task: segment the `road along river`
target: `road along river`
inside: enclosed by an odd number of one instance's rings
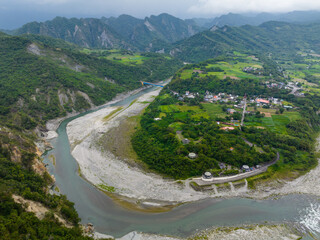
[[[91,222],[95,227],[96,231],[117,237],[120,237],[132,231],[138,231],[148,233],[161,234],[182,237],[190,236],[198,231],[213,227],[224,226],[239,226],[245,224],[262,224],[268,222],[273,224],[284,223],[288,223],[298,227],[302,231],[311,232],[314,234],[320,233],[320,202],[318,197],[304,194],[297,194],[289,195],[263,200],[255,200],[247,198],[209,198],[181,205],[168,212],[162,213],[145,213],[126,209],[114,203],[112,199],[82,178],[78,175],[78,164],[71,154],[70,145],[66,131],[66,127],[69,122],[91,112],[89,111],[70,118],[63,121],[57,130],[58,137],[50,141],[54,149],[44,154],[45,162],[49,164],[49,171],[56,177],[56,184],[62,194],[67,195],[68,199],[74,202],[77,210],[84,224]],[[114,104],[111,106],[124,106],[129,104],[140,96],[155,90],[155,88],[149,88]],[[49,158],[52,154],[55,158],[54,165]]]

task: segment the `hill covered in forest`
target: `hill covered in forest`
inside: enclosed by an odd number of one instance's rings
[[[6,119],[7,124],[11,123],[31,130],[39,123],[44,123],[49,119],[63,116],[68,112],[85,110],[95,105],[100,105],[111,99],[118,93],[139,87],[139,81],[159,81],[168,78],[180,67],[181,63],[163,55],[153,54],[146,57],[140,64],[130,65],[80,52],[56,47],[62,45],[54,40],[49,41],[45,37],[45,43],[41,43],[43,39],[35,38],[36,42],[20,37],[13,37],[1,33],[0,38],[0,50],[1,54],[0,61],[1,70],[0,77],[1,85],[0,89],[1,95],[0,109],[2,120]],[[51,41],[57,44],[50,46]]]
[[[320,52],[320,49],[317,40],[320,33],[320,24],[316,23],[304,25],[280,22],[268,22],[258,26],[253,26],[247,25],[240,27],[232,27],[228,26],[222,27],[213,26],[210,30],[199,33],[185,40],[179,42],[175,44],[171,51],[171,54],[185,61],[194,62],[204,61],[205,60],[214,57],[227,54],[233,51],[237,51],[249,53],[270,53],[278,55],[282,54],[295,56],[298,51]]]

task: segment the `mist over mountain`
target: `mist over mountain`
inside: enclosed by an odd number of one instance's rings
[[[233,26],[237,26],[250,25],[257,26],[265,22],[270,21],[277,21],[293,23],[305,23],[320,22],[320,11],[293,11],[293,12],[277,14],[275,13],[269,13],[247,14],[237,14],[231,13],[215,18],[211,21],[205,21],[199,22],[201,27],[209,28],[213,26],[226,26],[224,25]]]

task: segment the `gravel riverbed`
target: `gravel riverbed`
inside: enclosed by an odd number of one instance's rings
[[[78,118],[70,122],[67,127],[67,132],[72,149],[72,154],[80,166],[81,173],[88,181],[97,186],[103,186],[108,189],[112,188],[117,193],[124,196],[141,200],[169,201],[170,202],[187,202],[194,201],[210,197],[227,197],[238,196],[259,198],[263,198],[275,194],[280,194],[303,193],[307,194],[320,195],[320,165],[305,175],[291,182],[285,184],[281,187],[271,187],[261,188],[256,191],[248,190],[245,186],[239,189],[221,192],[222,193],[206,192],[198,192],[192,189],[189,185],[189,180],[178,183],[176,181],[165,179],[157,174],[145,172],[140,168],[131,166],[125,159],[119,159],[108,151],[102,151],[97,142],[101,136],[107,133],[110,129],[119,127],[122,121],[129,117],[138,115],[149,105],[145,102],[150,102],[159,94],[160,89],[147,93],[140,97],[132,104],[128,106],[124,106],[120,111],[117,107],[107,107],[97,111]],[[118,112],[114,113],[118,109]]]

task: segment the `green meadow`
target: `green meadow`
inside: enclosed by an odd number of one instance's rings
[[[236,79],[244,79],[248,78],[255,79],[261,78],[262,76],[244,72],[243,69],[247,67],[250,67],[259,69],[263,69],[262,64],[258,59],[253,56],[249,56],[244,54],[242,54],[235,52],[234,54],[234,58],[228,62],[224,61],[220,61],[213,64],[207,64],[204,69],[199,67],[191,69],[186,69],[181,72],[181,79],[187,79],[189,78],[198,71],[204,72],[199,74],[202,77],[209,75],[214,75],[221,79],[228,77]],[[214,68],[223,70],[221,71],[213,71]]]
[[[109,50],[104,50],[98,49],[100,50],[83,49],[82,52],[88,54],[95,55],[101,58],[104,58],[113,61],[129,65],[140,65],[144,63],[144,61],[151,59],[153,57],[148,57],[140,55],[139,53],[135,53],[125,50],[119,50],[115,49]],[[164,57],[169,60],[171,59],[168,55]]]

